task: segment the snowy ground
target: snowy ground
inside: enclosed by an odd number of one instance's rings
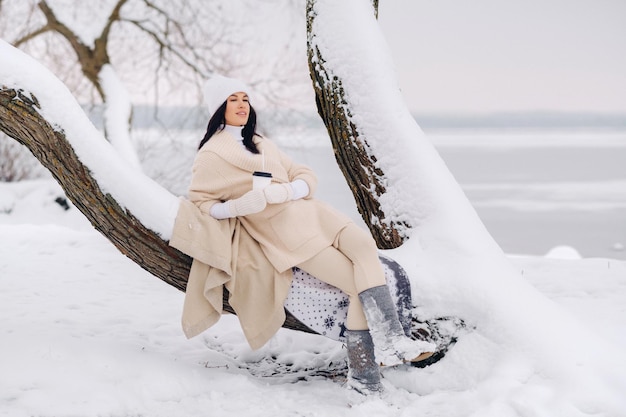
[[[612,416],[626,415],[626,403],[611,404],[606,409],[593,402],[572,403],[566,393],[573,392],[563,380],[551,379],[514,352],[506,345],[483,340],[480,333],[466,335],[442,362],[425,369],[384,369],[387,397],[348,406],[353,401],[340,386],[341,374],[335,381],[324,378],[297,380],[306,369],[344,369],[345,351],[340,344],[320,337],[283,330],[266,346],[255,353],[248,349],[235,317],[226,316],[218,325],[195,339],[185,340],[179,325],[183,294],[156,279],[122,256],[109,242],[94,231],[74,208],[66,211],[53,200],[63,193],[50,179],[12,184],[0,184],[0,325],[0,416],[188,416],[418,416]],[[537,256],[510,256],[511,261],[531,284],[592,331],[573,338],[600,338],[620,350],[626,347],[626,261],[608,258],[580,259],[556,259]],[[345,198],[345,184],[339,184],[331,173],[320,172],[327,199]],[[589,386],[577,387],[592,395],[601,388],[589,377]],[[617,375],[626,376],[626,369],[616,369]]]

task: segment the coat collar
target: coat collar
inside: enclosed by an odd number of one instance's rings
[[[261,154],[253,154],[244,149],[240,143],[228,132],[223,130],[213,135],[210,139],[204,146],[202,151],[214,152],[229,163],[249,172],[261,171],[263,163],[263,158]],[[258,144],[260,142],[254,141]]]
[[[255,136],[255,143],[261,152],[260,154],[253,154],[245,149],[237,139],[232,136],[229,132],[222,130],[212,136],[208,142],[204,145],[200,152],[212,152],[216,154],[227,162],[241,169],[251,173],[255,171],[264,171],[271,172],[275,178],[282,182],[288,181],[288,177],[284,175],[284,168],[281,167],[276,155],[269,155],[273,148],[272,146],[265,146],[269,143],[263,138],[259,136]]]

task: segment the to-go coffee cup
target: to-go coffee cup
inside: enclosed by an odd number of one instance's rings
[[[260,190],[266,187],[271,184],[272,176],[271,172],[254,171],[253,174],[253,190]]]

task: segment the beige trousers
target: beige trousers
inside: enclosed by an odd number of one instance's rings
[[[350,301],[346,326],[350,330],[366,330],[368,326],[358,294],[367,289],[382,285],[387,285],[383,269],[378,257],[377,248],[373,239],[369,234],[355,224],[351,223],[340,232],[332,245],[313,257],[303,262],[297,266],[320,280],[340,289],[348,295]]]

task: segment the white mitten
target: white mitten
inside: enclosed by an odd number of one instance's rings
[[[290,183],[293,193],[292,200],[296,200],[304,198],[308,196],[310,192],[310,189],[308,185],[304,180],[300,179],[296,179]]]
[[[222,220],[224,219],[231,218],[230,209],[230,201],[220,202],[213,204],[210,208],[210,215],[214,218],[218,220]]]
[[[251,190],[246,193],[237,199],[229,200],[229,206],[231,217],[243,216],[258,213],[264,210],[267,203],[263,190]]]
[[[289,183],[282,184],[272,184],[264,188],[263,190],[267,203],[272,204],[278,204],[286,202],[292,199],[293,195],[293,189]]]

